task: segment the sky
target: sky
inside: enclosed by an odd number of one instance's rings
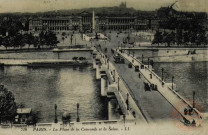
[[[40,12],[53,10],[68,9],[78,9],[82,8],[99,7],[107,7],[118,6],[121,2],[125,0],[0,0],[0,13],[9,12]],[[151,11],[159,8],[162,7],[168,6],[175,2],[177,0],[127,0],[126,1],[127,3],[127,7],[132,7],[138,10],[142,10]],[[174,8],[180,11],[187,11],[208,12],[208,0],[178,0],[178,4],[174,6]]]

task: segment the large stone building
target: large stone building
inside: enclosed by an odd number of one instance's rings
[[[29,22],[29,30],[34,32],[35,31],[49,30],[57,32],[60,31],[75,31],[86,32],[90,32],[94,29],[95,31],[114,30],[135,30],[148,29],[150,24],[148,19],[142,19],[135,15],[129,14],[104,14],[100,14],[97,16],[93,15],[95,13],[83,12],[82,13],[65,17],[44,18],[40,18],[32,19]]]
[[[85,12],[82,13],[78,15],[73,15],[66,17],[56,17],[50,18],[52,17],[45,18],[41,18],[31,19],[29,22],[29,30],[32,31],[42,31],[46,30],[55,31],[70,31],[68,30],[79,31],[77,30],[82,31],[91,30],[92,26],[92,14]]]

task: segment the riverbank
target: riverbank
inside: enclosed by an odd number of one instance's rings
[[[1,66],[21,66],[38,67],[59,66],[84,66],[91,65],[92,63],[92,61],[87,61],[75,60],[77,61],[73,60],[66,60],[54,59],[40,60],[42,59],[36,60],[30,60],[20,59],[16,60],[10,59],[1,59],[0,67]]]

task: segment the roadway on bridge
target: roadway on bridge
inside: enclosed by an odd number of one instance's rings
[[[117,46],[119,45],[124,37],[123,35],[118,35],[118,38],[116,34],[110,34],[111,38],[111,41],[102,41],[104,42],[94,41],[92,44],[88,42],[88,43],[84,41],[81,42],[85,42],[89,46],[96,46],[96,48],[101,49],[103,53],[107,55],[110,60],[114,65],[116,69],[119,74],[130,88],[134,96],[137,101],[137,104],[147,118],[150,122],[162,121],[164,120],[173,121],[176,119],[172,117],[176,117],[177,119],[181,117],[180,115],[170,103],[157,91],[145,91],[144,88],[144,84],[142,79],[138,77],[138,72],[135,72],[133,68],[132,69],[128,68],[128,62],[126,61],[125,60],[126,64],[115,64],[113,61],[113,55],[111,51],[111,49],[119,47]],[[107,51],[105,51],[105,48],[107,48]],[[100,44],[101,48],[98,47]]]
[[[180,115],[170,103],[157,91],[145,91],[144,88],[144,84],[142,78],[139,78],[138,74],[139,73],[134,71],[134,68],[128,68],[128,63],[130,62],[125,61],[125,64],[117,64],[113,62],[113,58],[112,56],[111,49],[117,46],[113,45],[105,44],[101,44],[101,48],[103,52],[107,46],[108,50],[105,54],[109,57],[110,57],[110,61],[113,63],[116,68],[117,71],[124,80],[131,90],[134,96],[137,101],[137,105],[141,108],[144,114],[150,122],[151,121],[168,120],[168,121],[173,120],[174,122],[174,117],[178,119],[181,117]]]

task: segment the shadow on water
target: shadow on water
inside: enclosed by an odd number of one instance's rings
[[[93,95],[93,98],[96,99],[97,103],[95,103],[95,104],[91,106],[96,112],[97,110],[98,118],[101,118],[103,120],[107,119],[106,111],[107,107],[106,101],[107,102],[105,98],[101,96],[101,81],[96,79],[96,74],[95,69],[94,71],[92,67],[91,66],[91,71],[93,71],[93,82],[95,82],[95,91]],[[97,107],[101,108],[98,110]]]

